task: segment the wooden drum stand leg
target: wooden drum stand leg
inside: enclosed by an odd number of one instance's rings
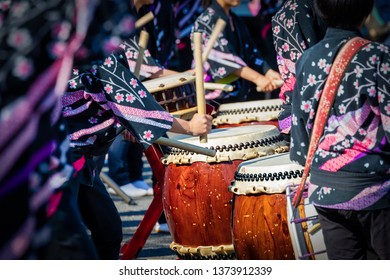
[[[180,142],[168,139],[163,140],[162,136],[157,142],[160,144],[154,144],[144,151],[144,154],[150,165],[157,182],[154,187],[154,197],[142,220],[132,238],[121,247],[121,259],[135,259],[145,244],[159,218],[163,212],[162,193],[162,188],[164,180],[165,168],[160,160],[164,155],[160,145],[175,146],[180,148],[198,153],[202,153],[211,156],[215,156],[215,150],[211,150],[187,144],[183,148]],[[208,105],[206,103],[206,113],[210,114],[214,110],[214,106]],[[171,141],[175,142],[177,143],[172,143]]]
[[[163,212],[162,195],[162,186],[165,172],[164,167],[160,161],[160,159],[163,155],[159,145],[154,144],[144,151],[144,153],[151,167],[157,182],[154,187],[154,195],[153,199],[144,216],[132,238],[122,246],[121,251],[122,254],[121,259],[129,260],[137,258],[138,255],[144,246],[154,227],[159,218]]]

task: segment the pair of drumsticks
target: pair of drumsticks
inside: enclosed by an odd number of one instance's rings
[[[193,32],[194,54],[195,68],[196,88],[197,110],[199,114],[206,114],[205,86],[209,89],[220,89],[230,91],[234,88],[230,85],[223,85],[217,86],[217,84],[207,83],[204,82],[203,64],[205,63],[220,33],[224,30],[226,23],[223,19],[218,19],[202,55],[202,34],[199,32]],[[134,73],[137,78],[139,78],[140,68],[142,63],[144,52],[146,49],[149,36],[146,31],[141,31],[139,42],[139,54],[136,63]],[[140,18],[135,24],[135,28],[139,28],[151,21],[154,17],[153,13],[149,11],[149,13]],[[207,143],[207,135],[200,136],[200,143]],[[284,81],[275,81],[275,83],[281,83]],[[257,88],[258,92],[262,90],[261,88]]]
[[[206,60],[214,44],[217,39],[219,34],[222,32],[226,25],[225,21],[219,18],[215,27],[210,37],[207,45],[202,55],[202,40],[200,31],[193,34],[194,46],[195,75],[196,81],[196,88],[197,110],[199,114],[206,114],[206,106],[204,89],[203,68],[203,64]],[[134,72],[135,76],[139,78],[140,73],[140,69],[142,62],[145,49],[146,51],[149,36],[147,32],[143,30],[140,34],[139,43],[139,52]],[[139,28],[146,24],[154,18],[153,14],[154,13],[150,12],[142,17],[135,23],[135,27]],[[207,143],[207,135],[202,135],[204,136],[200,136],[200,143]]]
[[[194,50],[194,59],[195,63],[196,79],[196,95],[198,111],[199,114],[206,114],[206,107],[204,87],[204,78],[203,65],[206,61],[211,50],[220,33],[225,29],[226,23],[223,19],[218,19],[216,25],[211,34],[208,42],[206,46],[202,56],[202,34],[199,32],[193,32]],[[199,137],[201,143],[207,143],[207,135],[203,135]]]
[[[170,146],[202,154],[213,157],[216,153],[216,151],[197,146],[167,138],[161,136],[156,142],[157,144]],[[139,53],[137,58],[136,65],[134,70],[134,74],[138,79],[140,76],[140,71],[143,58],[145,50],[146,50],[149,37],[149,35],[146,31],[142,30],[140,33],[139,44]],[[204,95],[203,78],[203,67],[201,63],[200,71],[202,71],[199,75],[196,75],[197,80],[196,91],[197,89],[197,94],[198,114],[206,114],[206,105]],[[153,13],[149,11],[149,13],[142,17],[135,23],[135,27],[139,28],[151,21],[154,17]],[[207,142],[207,138],[203,137],[202,142]],[[196,50],[196,54],[200,53],[201,56],[201,51]],[[199,81],[198,76],[202,79]],[[203,140],[206,139],[206,141]]]
[[[200,32],[194,32],[194,53],[195,67],[196,87],[198,110],[198,114],[206,113],[206,105],[204,95],[204,89],[218,89],[230,91],[234,89],[231,85],[221,85],[210,83],[205,83],[203,80],[203,63],[205,63],[210,52],[214,44],[217,39],[219,34],[223,31],[226,25],[225,21],[219,18],[218,20],[208,42],[208,43],[202,54],[202,38]],[[146,31],[142,30],[140,34],[139,43],[139,52],[134,72],[135,76],[139,79],[139,75],[144,53],[148,43],[149,35]],[[152,12],[150,12],[145,15],[135,22],[135,28],[139,28],[143,26],[152,20],[153,20],[154,16]]]

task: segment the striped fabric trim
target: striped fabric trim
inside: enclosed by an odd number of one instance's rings
[[[173,116],[169,113],[165,111],[158,111],[156,110],[152,111],[142,110],[142,109],[123,106],[113,102],[108,103],[115,115],[124,117],[125,118],[131,120],[129,116],[135,116],[139,118],[143,118],[148,119],[152,118],[166,121],[171,122],[173,121]]]
[[[76,140],[82,137],[82,136],[89,135],[93,134],[108,127],[109,127],[115,123],[115,117],[111,118],[102,123],[92,127],[84,129],[82,129],[76,132],[69,135],[69,139],[72,140]]]
[[[19,134],[15,135],[15,138],[10,141],[7,146],[4,150],[0,155],[0,161],[5,163],[0,170],[0,180],[2,180],[7,173],[14,168],[15,164],[26,149],[32,143],[36,136],[37,128],[39,124],[39,117],[33,115],[30,120],[25,125],[25,129],[21,130]],[[4,185],[0,191],[0,195],[4,189]]]
[[[53,142],[48,142],[45,146],[41,147],[36,153],[31,156],[30,160],[23,168],[19,169],[15,176],[11,178],[7,181],[3,183],[2,187],[0,189],[0,198],[6,194],[14,188],[19,186],[31,173],[35,169],[37,165],[47,159],[52,153]]]
[[[82,90],[78,90],[80,91],[72,92],[66,92],[62,98],[62,106],[68,106],[84,98],[84,91]]]
[[[75,109],[67,109],[63,111],[63,116],[66,117],[74,116],[79,114],[85,111],[89,108],[93,101],[90,101]]]

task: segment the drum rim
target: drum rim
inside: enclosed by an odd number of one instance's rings
[[[144,81],[143,84],[147,90],[151,93],[152,93],[178,87],[184,85],[194,82],[196,78],[193,73],[189,72],[182,72],[184,73],[180,73],[164,76],[157,78]],[[171,79],[174,79],[173,83],[168,84],[165,82]]]
[[[275,164],[280,159],[289,158],[289,152],[271,155],[254,159],[240,163],[235,174],[233,183],[229,187],[229,191],[237,195],[241,195],[270,194],[285,193],[287,186],[299,184],[303,173],[303,167],[289,160],[279,165]],[[268,161],[272,161],[273,165],[267,165]]]
[[[234,160],[248,160],[259,157],[265,156],[276,153],[280,153],[288,151],[288,147],[283,137],[275,126],[271,125],[254,125],[245,127],[246,126],[223,128],[218,128],[213,130],[214,132],[225,131],[226,135],[234,131],[239,132],[230,138],[232,142],[226,144],[226,138],[216,138],[214,142],[209,140],[207,143],[200,143],[199,138],[180,135],[175,139],[187,143],[193,144],[216,151],[216,155],[212,157],[201,155],[175,148],[171,148],[162,158],[162,162],[165,166],[171,163],[178,164],[190,164],[196,162],[218,163],[221,162],[230,162]],[[254,127],[261,128],[263,129],[257,131]],[[215,142],[218,141],[225,141],[219,144]]]

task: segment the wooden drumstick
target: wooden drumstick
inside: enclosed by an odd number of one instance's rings
[[[216,155],[216,151],[214,150],[209,149],[201,147],[187,143],[163,137],[158,138],[155,143],[166,146],[174,147],[180,149],[196,153],[201,154],[208,156],[213,157]]]
[[[139,51],[135,67],[134,72],[134,74],[139,80],[140,76],[140,70],[142,63],[144,55],[145,50],[146,50],[149,37],[149,36],[148,32],[144,31],[141,31],[139,41]]]
[[[202,33],[198,32],[194,32],[193,34],[194,44],[194,56],[196,76],[196,94],[198,113],[201,114],[206,114],[206,107],[204,87],[204,78],[202,56]],[[199,137],[201,143],[206,143],[207,141],[207,135],[203,135]]]
[[[233,86],[228,84],[224,84],[214,83],[205,82],[204,84],[204,88],[210,90],[221,90],[229,92],[233,91]]]
[[[103,172],[101,172],[100,175],[101,180],[105,183],[117,193],[128,205],[136,205],[135,201],[130,197],[120,188],[118,184],[107,175]]]
[[[134,27],[137,29],[143,26],[149,22],[154,19],[154,16],[152,12],[149,12],[136,21]]]
[[[223,19],[219,18],[217,21],[215,26],[210,36],[207,44],[204,50],[203,51],[202,59],[203,63],[206,62],[209,54],[214,45],[214,44],[218,37],[221,32],[223,32],[224,29],[226,25],[226,23]]]
[[[164,137],[159,137],[155,142],[156,144],[173,147],[195,153],[202,154],[207,156],[214,157],[216,154],[216,150],[213,150],[198,146],[188,143],[182,142],[177,140]],[[104,179],[107,183],[109,183],[112,188],[116,189],[115,183],[113,183],[109,180],[108,176],[105,176]],[[123,127],[122,133],[125,129]]]
[[[174,116],[178,117],[182,117],[184,115],[192,113],[196,113],[197,111],[197,106],[189,108],[176,111],[172,112],[171,114]]]

